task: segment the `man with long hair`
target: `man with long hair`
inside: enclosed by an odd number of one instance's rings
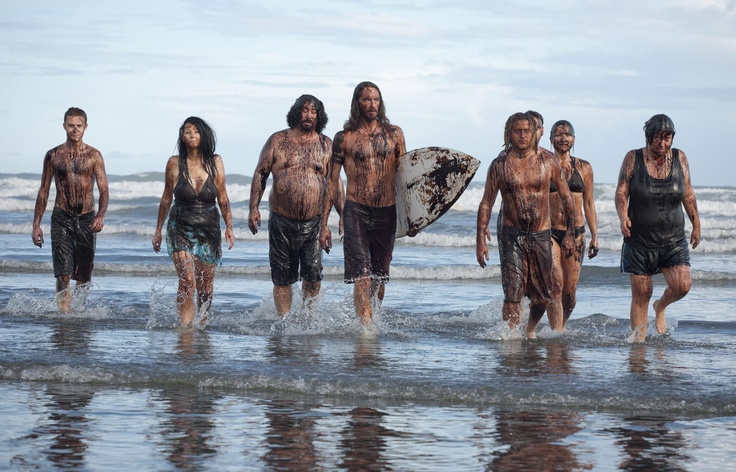
[[[99,151],[83,142],[83,137],[88,125],[86,113],[81,108],[71,107],[65,112],[63,125],[67,136],[66,142],[48,151],[44,159],[41,186],[38,193],[35,207],[32,234],[33,243],[40,248],[44,242],[41,221],[47,205],[52,179],[55,183],[56,193],[54,208],[51,219],[52,258],[56,283],[57,301],[60,311],[67,313],[72,310],[72,298],[69,284],[71,279],[75,279],[78,286],[90,282],[93,268],[96,245],[96,234],[103,229],[109,198],[107,177],[103,157]],[[96,182],[99,192],[98,208],[95,213],[94,188]]]
[[[362,82],[356,86],[352,98],[350,115],[342,130],[337,133],[334,139],[328,189],[324,203],[320,243],[327,252],[331,247],[331,234],[327,224],[332,204],[338,202],[337,198],[340,179],[340,171],[344,169],[347,178],[346,199],[343,210],[344,239],[345,283],[355,283],[353,294],[355,309],[363,326],[371,326],[373,322],[373,310],[372,301],[377,298],[379,303],[383,300],[395,241],[396,221],[396,205],[394,189],[395,176],[399,157],[407,151],[402,129],[390,123],[379,88],[373,82]]]
[[[301,278],[303,298],[307,307],[319,293],[322,277],[322,258],[319,238],[322,210],[322,204],[331,154],[332,140],[322,133],[328,120],[323,103],[313,95],[302,95],[294,103],[287,115],[288,128],[272,134],[262,148],[252,181],[250,198],[249,227],[252,233],[256,234],[261,223],[259,207],[269,175],[273,174],[273,183],[269,198],[269,253],[274,301],[278,313],[282,316],[292,309],[292,285]],[[339,214],[342,210],[341,199],[337,198]]]
[[[486,241],[491,239],[488,225],[497,193],[501,193],[503,211],[498,239],[504,298],[502,316],[512,329],[520,325],[523,296],[530,297],[530,313],[525,330],[527,337],[534,338],[536,328],[551,300],[550,295],[552,261],[550,207],[549,199],[550,183],[555,184],[563,205],[568,231],[563,243],[566,253],[572,253],[575,247],[572,237],[574,226],[574,203],[558,162],[553,157],[539,149],[535,117],[527,113],[516,113],[507,120],[504,135],[504,150],[491,163],[486,180],[484,194],[479,206],[477,222],[476,254],[479,265],[484,268],[489,257]],[[558,319],[550,318],[550,325],[553,330],[563,330],[562,316]]]

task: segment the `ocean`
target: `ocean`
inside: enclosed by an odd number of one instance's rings
[[[595,192],[601,250],[597,258],[584,261],[575,310],[564,334],[551,333],[544,318],[536,340],[524,340],[520,331],[509,331],[501,319],[502,293],[494,226],[489,267],[481,269],[475,260],[475,221],[483,186],[480,174],[450,211],[416,237],[397,240],[385,302],[376,316],[378,336],[362,336],[352,304],[352,286],[342,283],[342,248],[336,237],[332,252],[324,257],[325,279],[311,318],[300,308],[296,291],[294,310],[283,319],[276,317],[268,265],[267,202],[262,203],[263,226],[255,237],[247,228],[250,176],[227,176],[237,241],[218,268],[212,309],[205,330],[178,330],[175,272],[165,252],[156,255],[150,246],[163,184],[162,172],[110,177],[110,205],[103,232],[98,235],[95,271],[91,287],[75,291],[73,313],[63,316],[56,311],[50,250],[49,221],[54,189],[42,225],[47,243],[39,250],[31,241],[32,217],[41,175],[0,173],[0,441],[0,469],[15,470],[437,470],[729,470],[736,458],[736,256],[736,188],[696,188],[702,228],[702,244],[691,253],[693,286],[686,298],[668,308],[668,333],[659,336],[651,324],[646,345],[630,343],[628,277],[619,273],[620,231],[614,205],[614,184],[597,184]],[[653,300],[664,291],[664,278],[657,276]],[[336,236],[335,211],[329,221]]]

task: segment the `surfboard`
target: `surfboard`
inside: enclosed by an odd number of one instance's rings
[[[480,161],[465,153],[451,149],[439,147],[426,147],[410,151],[400,156],[395,181],[395,188],[397,215],[396,239],[405,236],[410,232],[416,233],[435,221],[448,211],[466,189],[480,165]]]

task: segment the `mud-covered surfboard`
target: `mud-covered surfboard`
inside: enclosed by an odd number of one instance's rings
[[[480,165],[480,161],[463,152],[441,147],[427,147],[410,151],[400,157],[395,182],[397,217],[397,239],[406,235],[411,231],[417,232],[435,221],[450,209],[468,186]]]

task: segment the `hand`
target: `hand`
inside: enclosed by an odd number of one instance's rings
[[[101,232],[104,226],[104,217],[98,215],[93,218],[93,219],[90,225],[90,230],[94,233],[96,233]]]
[[[34,228],[32,232],[32,236],[33,244],[41,248],[44,241],[42,229],[41,230],[40,226]]]
[[[621,219],[620,225],[621,231],[624,237],[630,237],[631,235],[630,229],[631,225],[631,220],[627,217],[622,220]]]
[[[232,249],[235,243],[235,238],[234,233],[232,228],[227,228],[225,234],[225,239],[228,244],[229,242],[228,250]]]
[[[690,242],[692,249],[695,249],[699,244],[701,239],[700,235],[700,231],[699,228],[694,228],[692,231],[691,235]]]
[[[597,242],[594,238],[590,243],[588,250],[588,255],[589,259],[593,258],[597,255],[599,250]]]
[[[258,232],[258,228],[261,224],[261,218],[259,210],[257,208],[250,211],[248,220],[250,229],[253,235],[254,235]]]
[[[320,232],[320,236],[319,240],[321,249],[324,249],[328,255],[332,246],[331,236],[331,232],[327,226],[324,226]]]
[[[338,227],[338,232],[341,237],[343,234],[343,219],[340,215]]]
[[[159,232],[154,235],[154,236],[152,240],[152,244],[154,252],[158,253],[160,250],[162,238],[160,232]]]
[[[563,245],[562,249],[564,250],[565,257],[569,258],[576,254],[577,250],[576,241],[571,231],[568,230],[563,240]],[[579,255],[576,259],[580,257]]]
[[[486,226],[485,230],[477,235],[476,252],[476,257],[479,264],[482,268],[486,267],[486,263],[489,259],[488,250],[486,240],[490,240],[490,231]]]

